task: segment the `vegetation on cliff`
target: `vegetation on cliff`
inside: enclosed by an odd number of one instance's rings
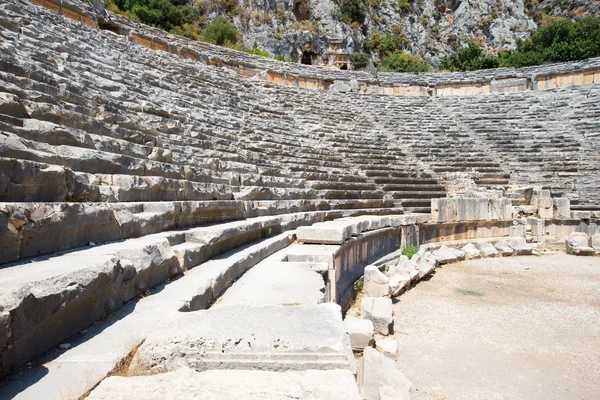
[[[482,49],[473,42],[443,59],[440,68],[455,71],[467,71],[490,68],[503,67],[517,67],[537,65],[554,62],[574,61],[593,57],[600,56],[600,17],[589,16],[578,21],[562,20],[543,26],[532,34],[527,40],[517,42],[517,50],[501,52],[497,55],[484,55]]]

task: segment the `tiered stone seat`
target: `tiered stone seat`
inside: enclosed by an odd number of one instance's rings
[[[514,173],[513,184],[540,186],[551,190],[554,197],[565,195],[575,199],[597,196],[597,184],[594,188],[594,179],[587,182],[579,179],[587,174],[582,174],[582,165],[588,157],[592,157],[591,163],[597,168],[598,164],[593,151],[584,148],[585,138],[576,125],[572,126],[564,117],[572,112],[568,103],[555,102],[553,107],[548,100],[555,96],[554,91],[505,94],[490,96],[463,96],[457,101],[444,98],[439,99],[448,109],[460,116],[461,120],[484,145],[487,140],[487,146],[496,156],[506,172]],[[570,98],[572,94],[584,89],[578,88],[560,89],[562,97]],[[586,116],[579,114],[579,119],[587,120]],[[572,103],[577,105],[578,99],[574,98]]]
[[[483,186],[537,185],[578,200],[574,210],[591,210],[600,199],[598,191],[599,86],[591,85],[556,90],[484,96],[416,97],[332,92],[274,85],[261,78],[249,79],[229,67],[247,65],[262,72],[292,73],[329,81],[352,78],[378,85],[368,73],[335,71],[278,62],[182,39],[115,16],[115,32],[85,25],[23,0],[0,3],[0,264],[0,287],[4,296],[0,305],[0,376],[6,375],[44,350],[118,308],[137,295],[200,264],[199,272],[190,273],[162,293],[164,309],[189,311],[207,308],[223,289],[254,264],[293,240],[293,235],[282,234],[220,260],[209,260],[224,252],[279,232],[346,215],[400,213],[404,210],[430,212],[431,199],[445,197],[444,177],[465,172]],[[398,248],[398,226],[382,224],[373,232],[353,238],[352,228],[336,243],[350,253],[362,245],[374,254]],[[361,272],[359,263],[351,274],[337,268],[338,297],[348,301],[348,290]],[[160,51],[135,44],[132,31],[173,44]],[[138,320],[146,331],[155,317],[150,306]],[[181,55],[182,46],[197,51],[204,62]],[[381,83],[398,83],[407,77],[383,75]],[[482,73],[464,74],[467,80],[480,79]],[[434,78],[412,75],[412,83]],[[86,8],[81,2],[67,0],[63,3]],[[440,74],[439,83],[458,75]],[[336,226],[355,223],[339,220]]]

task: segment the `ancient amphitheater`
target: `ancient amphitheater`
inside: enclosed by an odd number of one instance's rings
[[[551,246],[583,255],[600,249],[600,59],[520,69],[487,70],[471,73],[405,74],[344,71],[275,61],[176,37],[116,16],[105,19],[86,3],[75,0],[10,0],[0,3],[0,378],[0,399],[274,398],[401,399],[414,397],[414,388],[393,361],[397,349],[390,333],[392,300],[443,264],[467,258],[533,254]],[[364,275],[363,302],[353,305],[357,280]],[[401,249],[421,245],[410,261]],[[345,311],[359,306],[358,317]]]

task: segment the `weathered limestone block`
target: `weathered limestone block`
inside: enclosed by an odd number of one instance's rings
[[[17,260],[19,257],[21,246],[22,236],[16,226],[7,215],[0,211],[0,262]]]
[[[393,318],[392,315],[392,302],[390,298],[381,298],[363,297],[361,304],[361,318],[371,320],[374,326],[375,332],[380,334],[387,335],[392,331]]]
[[[444,245],[432,253],[433,258],[435,259],[438,265],[441,265],[455,262],[459,259],[454,249],[450,248]]]
[[[570,200],[566,198],[554,198],[553,201],[553,219],[566,219],[571,218],[570,204]]]
[[[184,365],[199,371],[214,369],[238,369],[279,371],[284,370],[328,369],[344,369],[356,371],[349,337],[342,321],[340,307],[332,302],[313,306],[245,306],[241,305],[227,306],[192,312],[176,314],[166,320],[161,320],[137,351],[130,367],[134,370],[139,368],[157,373],[175,370]]]
[[[198,372],[185,366],[175,371],[157,375],[124,377],[113,376],[103,380],[89,395],[89,400],[141,400],[158,399],[171,400],[195,398],[220,400],[239,399],[257,400],[270,399],[305,399],[360,400],[358,388],[352,373],[346,370],[319,371],[315,370],[278,372],[241,370],[213,370]]]
[[[531,199],[531,204],[537,207],[541,206],[540,205],[540,201],[543,199],[551,199],[551,195],[550,190],[543,190],[539,188],[534,188],[533,191]]]
[[[394,297],[399,295],[403,289],[410,285],[411,281],[416,278],[418,274],[418,270],[415,264],[408,260],[408,257],[402,255],[396,265],[391,265],[385,275],[389,278],[389,284],[390,296]]]
[[[396,360],[398,351],[398,343],[394,337],[385,337],[377,339],[375,342],[376,344],[376,349],[385,356],[394,360]]]
[[[428,276],[435,270],[437,263],[435,258],[431,256],[431,253],[426,253],[422,256],[416,255],[411,259],[411,262],[415,263],[418,271],[418,276],[416,277],[420,280]]]
[[[515,254],[516,254],[515,250],[511,247],[507,241],[502,240],[497,242],[494,245],[495,248],[501,256],[505,257],[506,256],[511,256]]]
[[[507,241],[510,247],[514,249],[516,253],[516,255],[531,255],[533,251],[533,248],[528,244],[527,243],[525,238],[521,237],[512,237]]]
[[[382,297],[389,296],[390,292],[390,280],[375,266],[370,265],[365,268],[364,273],[364,295],[368,297]]]
[[[471,243],[467,244],[467,245],[463,246],[461,250],[465,253],[465,259],[469,260],[472,259],[477,259],[481,257],[481,252],[477,249],[475,245]]]
[[[488,243],[478,243],[477,246],[480,252],[481,256],[486,258],[490,257],[494,257],[498,256],[498,251],[492,244]]]
[[[600,253],[600,233],[597,233],[593,235],[590,240],[591,244],[591,246],[595,249],[597,253]]]
[[[594,248],[589,246],[589,238],[587,234],[582,232],[572,232],[565,241],[566,243],[566,249],[568,254],[581,255],[594,255],[596,252]]]
[[[344,319],[344,324],[349,335],[353,350],[357,351],[361,351],[372,343],[374,336],[374,326],[372,321],[349,316]]]
[[[362,400],[410,400],[416,398],[416,392],[414,387],[398,367],[394,360],[386,357],[373,348],[367,347],[365,350],[362,357],[359,362],[359,372],[358,379],[360,392]]]
[[[318,223],[311,226],[299,227],[296,232],[297,238],[299,242],[309,243],[330,244],[341,244],[352,235],[352,224],[341,221],[329,221],[331,222]]]
[[[510,199],[503,198],[497,199],[465,198],[438,198],[431,200],[431,220],[435,222],[452,222],[463,221],[486,220],[506,220],[512,218],[512,204]]]
[[[31,276],[31,271],[21,265],[12,266],[2,270],[4,275],[0,281],[0,342],[4,342],[6,346],[0,346],[0,377],[5,375],[29,361],[36,356],[121,306],[124,301],[121,285],[121,268],[118,256],[100,254],[91,250],[87,254],[69,255],[39,262],[36,276]]]
[[[538,216],[543,219],[550,219],[553,217],[554,213],[553,206],[553,202],[551,198],[539,198],[538,201]]]
[[[350,92],[352,89],[352,87],[344,82],[345,81],[336,81],[334,84],[329,87],[329,90],[333,92]]]

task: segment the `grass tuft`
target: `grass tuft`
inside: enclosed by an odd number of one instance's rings
[[[485,296],[485,294],[481,292],[473,290],[470,290],[457,288],[455,291],[458,293],[466,296],[481,297]]]

